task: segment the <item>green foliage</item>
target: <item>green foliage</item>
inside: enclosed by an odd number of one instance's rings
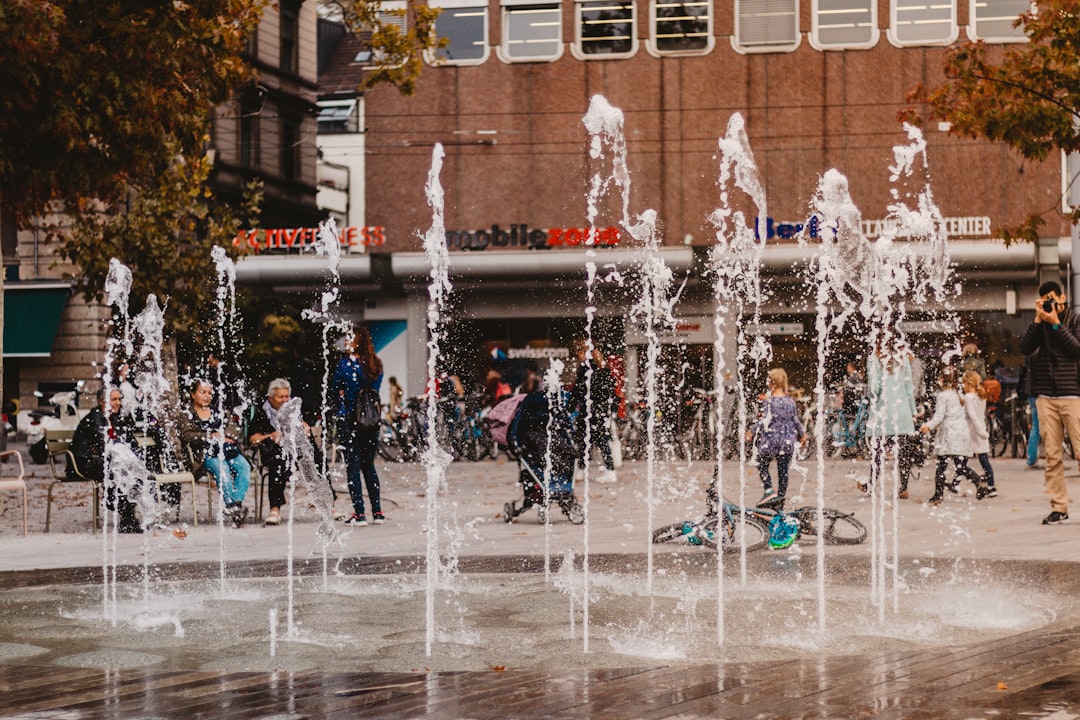
[[[370,41],[376,65],[365,77],[362,88],[369,89],[381,84],[388,84],[397,88],[402,95],[412,95],[422,70],[424,54],[446,45],[446,39],[438,37],[435,30],[435,21],[441,10],[432,8],[425,3],[410,0],[404,10],[385,10],[380,8],[380,4],[371,0],[333,0],[326,3],[337,10],[349,30],[359,35],[370,34]],[[407,30],[403,33],[399,26],[400,18],[405,18]],[[387,22],[386,17],[399,20]]]
[[[0,180],[0,192],[21,225],[44,213],[50,202],[61,201],[70,209],[91,200],[114,201],[127,195],[129,183],[140,184],[168,169],[176,156],[193,157],[201,151],[210,114],[250,72],[241,56],[247,37],[259,21],[268,0],[5,0],[0,3]]]
[[[946,82],[936,87],[919,86],[909,94],[908,101],[924,104],[930,119],[949,121],[951,135],[1005,142],[1027,158],[1042,161],[1061,149],[1067,153],[1080,150],[1080,0],[1039,0],[1037,13],[1021,16],[1029,43],[1008,46],[1002,51],[988,47],[981,42],[967,43],[950,50],[945,63]],[[1036,238],[1041,219],[1029,217],[1019,228],[1006,228],[1003,234],[1007,242]],[[917,110],[909,109],[901,113],[901,118],[918,124],[922,118]],[[1073,213],[1075,222],[1080,215]]]
[[[111,202],[86,203],[75,216],[73,229],[60,240],[59,254],[79,267],[78,286],[88,300],[101,300],[111,258],[117,258],[131,269],[134,278],[129,302],[133,313],[141,310],[148,295],[155,294],[162,304],[168,304],[166,333],[180,332],[199,339],[205,327],[211,327],[217,278],[210,250],[216,245],[224,247],[233,258],[238,254],[231,241],[240,228],[256,226],[262,191],[258,183],[249,186],[240,213],[217,201],[204,184],[211,168],[208,160],[202,156],[186,159],[175,157],[174,161],[147,184],[130,184],[127,198]]]

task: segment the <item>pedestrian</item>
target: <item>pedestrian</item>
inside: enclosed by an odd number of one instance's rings
[[[129,415],[123,414],[123,391],[118,386],[99,391],[96,406],[80,420],[73,434],[70,449],[74,464],[69,461],[67,477],[73,480],[79,479],[79,475],[105,485],[107,443],[124,443],[135,449],[134,427]],[[143,533],[143,527],[136,515],[136,506],[128,492],[111,482],[107,486],[106,505],[111,510],[116,510],[118,516],[117,529],[119,533]],[[130,491],[133,496],[142,489],[133,487]]]
[[[333,388],[338,398],[337,429],[338,440],[344,447],[347,483],[354,510],[347,523],[354,526],[367,526],[362,486],[367,488],[374,524],[381,525],[386,519],[382,511],[380,483],[374,461],[377,449],[379,426],[361,427],[357,419],[361,391],[370,390],[379,391],[383,377],[383,363],[376,354],[369,330],[365,325],[356,325],[345,343],[346,355],[339,360],[333,379]]]
[[[946,486],[946,475],[948,463],[952,460],[956,473],[956,479],[948,488],[956,493],[960,476],[968,477],[977,487],[976,499],[982,499],[986,493],[986,489],[977,473],[968,466],[967,459],[971,452],[970,434],[962,400],[957,389],[957,370],[947,366],[941,370],[939,378],[939,390],[935,398],[935,411],[933,417],[920,427],[920,433],[927,434],[935,430],[934,451],[937,458],[934,495],[927,502],[932,505],[941,504]]]
[[[1019,372],[1017,386],[1017,396],[1018,402],[1027,403],[1031,420],[1029,434],[1027,439],[1026,468],[1030,470],[1039,470],[1038,464],[1040,439],[1039,421],[1035,395],[1033,391],[1033,367],[1038,354],[1038,349],[1033,353],[1026,355]]]
[[[983,471],[983,480],[987,489],[985,497],[997,497],[994,473],[989,459],[990,447],[989,434],[986,421],[987,393],[984,383],[980,381],[977,372],[971,370],[963,372],[962,381],[964,406],[972,445],[972,452],[976,457]]]
[[[1064,441],[1066,433],[1074,448],[1080,448],[1080,319],[1072,312],[1058,283],[1050,281],[1039,287],[1039,298],[1035,304],[1035,319],[1029,325],[1018,347],[1026,355],[1038,352],[1032,367],[1032,394],[1036,396],[1036,407],[1046,456],[1045,485],[1050,498],[1051,512],[1042,522],[1047,525],[1067,523],[1069,499],[1064,477]]]
[[[867,431],[871,446],[871,482],[882,477],[886,458],[896,452],[898,468],[897,499],[908,499],[908,485],[913,464],[912,450],[919,445],[907,439],[915,436],[914,418],[916,413],[915,390],[907,352],[902,350],[898,352],[882,349],[870,356],[867,365],[867,381],[869,404],[869,415]],[[860,489],[866,491],[867,485],[860,483]]]
[[[579,365],[569,404],[578,413],[575,428],[575,439],[581,453],[585,452],[585,434],[588,427],[590,447],[599,449],[606,470],[597,478],[597,482],[608,483],[617,481],[610,441],[610,425],[614,399],[614,379],[599,349],[593,347],[589,357],[583,341],[578,348],[577,354]],[[584,455],[579,459],[583,465],[589,461]]]
[[[771,504],[782,511],[788,486],[788,469],[796,443],[803,444],[806,439],[796,403],[788,394],[788,380],[786,372],[781,368],[772,368],[768,374],[768,393],[762,400],[760,418],[755,427],[747,433],[747,439],[757,436],[757,458],[759,472],[763,486],[763,495],[758,505]],[[777,468],[777,490],[773,490],[769,467],[775,460]]]
[[[977,345],[973,342],[968,342],[963,346],[962,351],[961,372],[974,371],[980,376],[980,382],[986,380],[987,376],[986,364]]]

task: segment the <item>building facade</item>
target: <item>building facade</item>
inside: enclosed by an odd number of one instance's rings
[[[1012,21],[1030,5],[1023,0],[753,0],[668,2],[664,0],[441,0],[436,29],[449,42],[434,55],[410,98],[383,86],[364,95],[365,225],[380,228],[382,244],[343,264],[347,315],[403,328],[405,351],[394,351],[414,393],[424,381],[428,263],[420,250],[433,216],[425,192],[436,143],[445,149],[439,180],[444,191],[446,235],[451,254],[453,370],[477,379],[493,344],[520,358],[564,355],[570,339],[584,334],[586,306],[594,306],[599,342],[633,374],[642,340],[627,316],[635,295],[628,287],[602,282],[587,299],[585,262],[631,272],[639,252],[623,230],[643,211],[657,211],[664,255],[685,284],[675,311],[683,330],[671,333],[670,368],[683,374],[683,385],[712,385],[711,319],[716,310],[703,262],[716,237],[709,216],[720,206],[718,142],[735,113],[741,114],[767,197],[768,212],[756,225],[766,240],[762,271],[768,291],[762,323],[772,334],[774,356],[805,385],[814,352],[813,315],[798,268],[812,251],[796,244],[823,173],[834,168],[846,177],[868,238],[879,236],[895,192],[909,191],[891,179],[895,147],[910,143],[898,116],[916,85],[940,83],[948,48],[969,39],[983,39],[995,54],[1025,39]],[[963,337],[977,340],[989,360],[1019,364],[1016,336],[1028,319],[1039,281],[1067,276],[1070,230],[1061,212],[1064,182],[1060,159],[1033,164],[1001,145],[955,138],[943,124],[925,126],[927,180],[950,232],[953,262],[963,291],[956,303]],[[610,157],[591,158],[583,118],[597,94],[622,111],[631,186],[623,215],[622,199],[613,187],[599,204],[595,225],[605,231],[592,259],[583,243],[590,183],[610,175]],[[953,337],[931,320],[938,307],[912,307],[912,335],[922,353],[937,356]],[[993,234],[1036,211],[1047,220],[1038,244],[1006,247]],[[252,282],[285,283],[266,258],[253,260],[240,275]]]

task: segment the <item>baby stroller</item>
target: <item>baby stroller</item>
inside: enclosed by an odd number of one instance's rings
[[[544,473],[548,452],[548,398],[541,391],[509,398],[494,409],[489,417],[494,416],[492,435],[497,439],[505,433],[505,444],[518,454],[519,480],[524,496],[520,505],[515,501],[504,504],[504,520],[509,523],[533,506],[537,507],[539,523],[546,524],[551,504],[557,504],[572,524],[584,523],[584,511],[574,495],[573,484],[575,454],[565,412],[556,411],[552,420],[550,450],[551,472],[545,483]],[[499,422],[498,418],[512,411],[512,416],[508,423]],[[516,404],[516,410],[511,406],[497,410],[506,403]]]

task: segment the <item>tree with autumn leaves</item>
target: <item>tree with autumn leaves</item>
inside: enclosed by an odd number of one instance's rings
[[[949,51],[945,65],[946,82],[934,87],[919,86],[909,94],[909,101],[926,104],[931,119],[950,122],[950,134],[1005,142],[1026,158],[1043,161],[1059,151],[1070,153],[1080,151],[1080,0],[1039,0],[1033,10],[1019,17],[1029,42],[1000,48],[977,42],[964,43]],[[1006,241],[1035,240],[1044,219],[1033,212],[1021,226],[1003,230]],[[917,122],[921,119],[915,110],[906,110],[901,118]],[[1072,222],[1080,221],[1080,209],[1072,212]]]

